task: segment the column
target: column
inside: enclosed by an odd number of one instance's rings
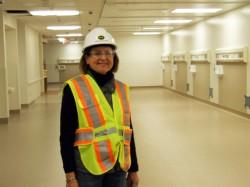
[[[5,44],[5,34],[4,19],[3,12],[4,11],[0,10],[0,124],[7,123],[8,123],[9,114],[8,93],[7,84],[8,86],[7,79],[7,73],[6,56],[5,49],[6,51]]]

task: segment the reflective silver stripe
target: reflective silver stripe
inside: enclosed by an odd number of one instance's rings
[[[122,96],[121,100],[122,98],[122,100],[124,111],[124,122],[126,125],[130,124],[130,112],[128,100],[127,101],[126,86],[124,84],[118,81],[117,82],[119,85]]]
[[[132,135],[132,132],[128,131],[130,132],[126,132],[126,130],[120,129],[119,130],[119,135],[123,137],[123,141],[125,141],[129,143],[130,143]]]
[[[132,141],[131,140],[131,135],[133,134],[129,133],[128,134],[125,130],[124,135],[124,140],[128,142]]]
[[[78,132],[80,133],[76,133],[75,140],[76,141],[90,141],[94,139],[94,137],[93,132]]]
[[[114,127],[111,128],[102,130],[102,131],[95,133],[96,138],[97,137],[111,134],[116,133],[117,133],[117,129]]]
[[[106,168],[110,168],[114,165],[113,164],[110,159],[111,159],[109,155],[108,149],[108,145],[106,141],[101,141],[103,142],[99,142],[97,143],[100,151],[100,155],[102,163],[103,163]]]
[[[128,161],[129,163],[130,151],[130,146],[126,145],[124,145],[124,156],[125,160],[124,158],[125,164],[125,168],[123,169],[129,169],[126,167],[129,167],[128,163],[129,165]]]
[[[95,127],[99,127],[103,123],[99,118],[98,112],[94,102],[91,97],[90,91],[84,81],[81,77],[78,77],[74,80],[76,80],[78,84],[81,89],[81,90],[84,94],[84,95],[83,99],[84,98],[91,117],[93,121],[93,126]],[[86,108],[83,109],[86,110]]]
[[[95,136],[94,136],[93,132],[85,131],[87,132],[82,131],[84,132],[77,132],[75,137],[75,141],[90,141],[94,139],[94,137],[97,137],[108,135],[115,133],[117,133],[118,131],[115,127],[112,127],[112,128],[101,130],[103,131],[97,132],[95,134]],[[119,129],[121,130],[119,130],[119,135],[123,136],[123,130]]]

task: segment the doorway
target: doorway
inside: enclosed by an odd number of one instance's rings
[[[20,87],[19,66],[18,52],[17,35],[17,30],[14,28],[10,27],[6,25],[5,28],[6,51],[6,57],[7,71],[8,77],[7,75],[8,80],[8,84],[7,88],[8,90],[9,110],[12,111],[19,111],[21,110],[21,106]]]
[[[186,61],[176,61],[177,68],[176,75],[176,89],[178,92],[185,93],[186,95],[187,87],[186,89],[187,85],[187,65]]]
[[[193,93],[194,97],[207,101],[209,101],[209,96],[210,78],[210,65],[207,61],[205,62],[192,62],[192,64],[196,65],[196,71],[193,75]]]
[[[242,112],[246,112],[245,106],[246,84],[246,78],[247,80],[246,71],[246,64],[241,62],[231,62],[229,63],[226,62],[222,63],[217,63],[223,65],[224,74],[220,77],[219,78],[219,104],[228,108],[238,111]]]
[[[165,77],[163,77],[164,87],[169,88],[171,88],[171,69],[172,71],[171,66],[171,62],[169,61],[165,63],[164,62],[165,70],[164,68],[164,72],[163,76]]]

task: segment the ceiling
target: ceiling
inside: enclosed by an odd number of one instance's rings
[[[53,38],[57,34],[70,33],[67,31],[52,31],[46,30],[46,27],[50,25],[81,25],[81,30],[73,32],[81,32],[84,36],[92,27],[101,26],[113,33],[132,33],[136,31],[145,31],[143,27],[161,27],[160,32],[165,33],[182,27],[188,25],[171,25],[155,24],[154,21],[161,19],[191,19],[192,21],[190,25],[216,15],[221,14],[246,5],[250,3],[250,0],[185,0],[124,0],[0,0],[2,3],[0,7],[5,11],[15,11],[8,14],[11,14],[34,29],[43,34],[44,37]],[[78,16],[58,17],[44,17],[32,16],[26,11],[31,10],[45,10],[43,9],[57,10],[55,9],[78,10],[81,12]],[[171,11],[177,8],[222,8],[222,11],[215,14],[173,14]]]

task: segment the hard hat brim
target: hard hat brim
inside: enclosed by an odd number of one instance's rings
[[[108,43],[108,44],[103,43],[101,44],[96,44],[90,45],[86,47],[81,51],[84,53],[86,53],[84,52],[94,47],[98,47],[105,46],[110,47],[114,50],[118,49],[117,48],[116,45]]]

